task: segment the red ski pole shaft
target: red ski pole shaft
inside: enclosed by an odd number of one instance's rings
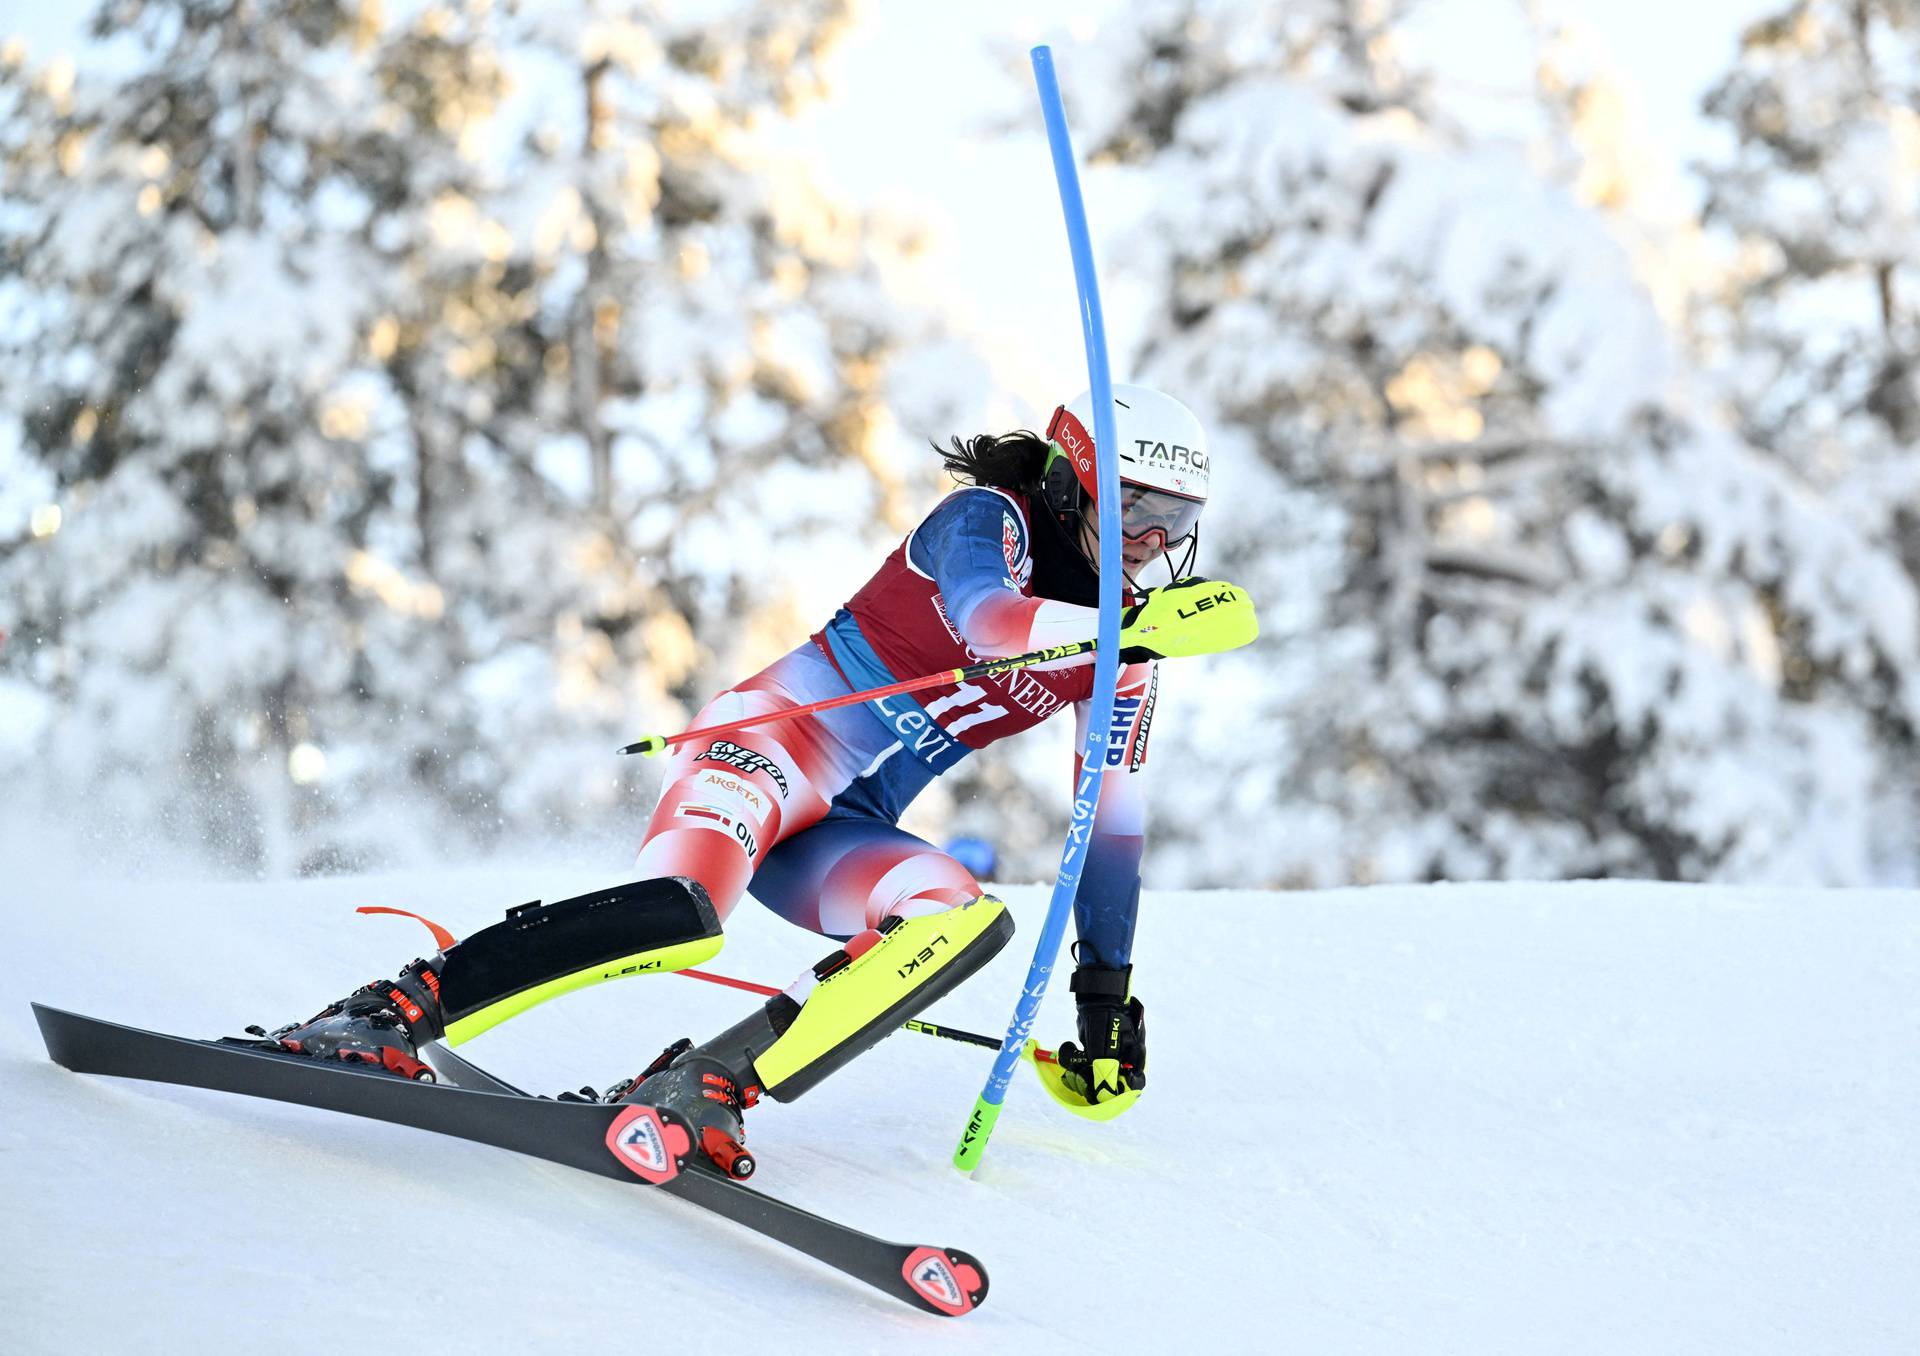
[[[822,711],[934,687],[961,683],[977,678],[994,677],[1013,670],[1094,652],[1095,642],[1090,640],[1052,647],[905,680],[729,722],[668,735],[648,735],[620,749],[619,753],[653,755],[688,742],[782,722]]]

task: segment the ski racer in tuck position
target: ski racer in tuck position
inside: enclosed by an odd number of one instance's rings
[[[604,1098],[669,1108],[693,1126],[703,1149],[723,1170],[749,1172],[740,1113],[761,1098],[792,1100],[981,968],[1013,935],[1012,916],[958,861],[897,826],[909,801],[967,754],[1075,707],[1083,746],[1093,683],[1090,653],[973,682],[857,704],[684,744],[674,756],[637,859],[639,882],[547,906],[527,905],[459,943],[436,927],[440,952],[266,1037],[269,1048],[370,1063],[408,1077],[430,1077],[418,1047],[441,1036],[458,1042],[554,995],[617,975],[686,968],[719,951],[722,925],[747,890],[779,915],[844,944],[729,1029],[697,1044],[682,1039]],[[711,701],[696,724],[730,722],[930,673],[1091,638],[1097,627],[1097,549],[1091,396],[1057,409],[1043,439],[1027,431],[954,440],[942,459],[963,487],[946,496],[808,643]],[[1183,404],[1151,388],[1114,387],[1126,587],[1118,684],[1100,794],[1076,905],[1078,1041],[1061,1046],[1058,1084],[1089,1105],[1138,1097],[1146,1076],[1144,1012],[1130,985],[1145,807],[1140,782],[1157,688],[1156,658],[1184,650],[1168,638],[1207,625],[1212,613],[1191,605],[1227,586],[1188,577],[1210,476],[1203,428]],[[1135,583],[1137,572],[1164,559],[1174,582],[1151,590]]]

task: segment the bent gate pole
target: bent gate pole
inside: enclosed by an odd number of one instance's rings
[[[1050,47],[1041,44],[1030,53],[1061,200],[1079,299],[1093,409],[1099,537],[1099,613],[1090,717],[1072,809],[1072,818],[1044,925],[1006,1035],[953,1156],[954,1167],[970,1173],[980,1165],[1025,1042],[1031,1031],[1056,961],[1079,886],[1099,795],[1117,683],[1121,581],[1118,474],[1112,391],[1104,324],[1084,203]]]

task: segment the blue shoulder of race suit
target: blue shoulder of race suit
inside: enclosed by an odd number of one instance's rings
[[[1028,530],[1024,514],[1010,496],[1001,491],[979,487],[960,490],[946,497],[916,529],[908,541],[907,560],[911,567],[938,584],[953,623],[964,631],[973,611],[987,596],[1000,591],[1020,592],[1031,578],[1032,566]]]

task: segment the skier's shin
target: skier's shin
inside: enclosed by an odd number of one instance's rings
[[[568,900],[510,910],[505,920],[472,935],[448,950],[438,974],[447,1041],[456,1045],[545,1000],[591,984],[627,975],[671,971],[702,963],[718,953],[723,941],[719,919],[703,888],[695,881],[675,877],[631,883]]]
[[[958,908],[907,919],[892,919],[864,950],[839,950],[814,969],[818,980],[802,1004],[782,993],[745,1019],[698,1047],[736,1071],[744,1087],[757,1085],[763,1094],[784,1102],[797,1097],[860,1054],[985,965],[1014,934],[1013,920],[1002,902],[986,895]]]

